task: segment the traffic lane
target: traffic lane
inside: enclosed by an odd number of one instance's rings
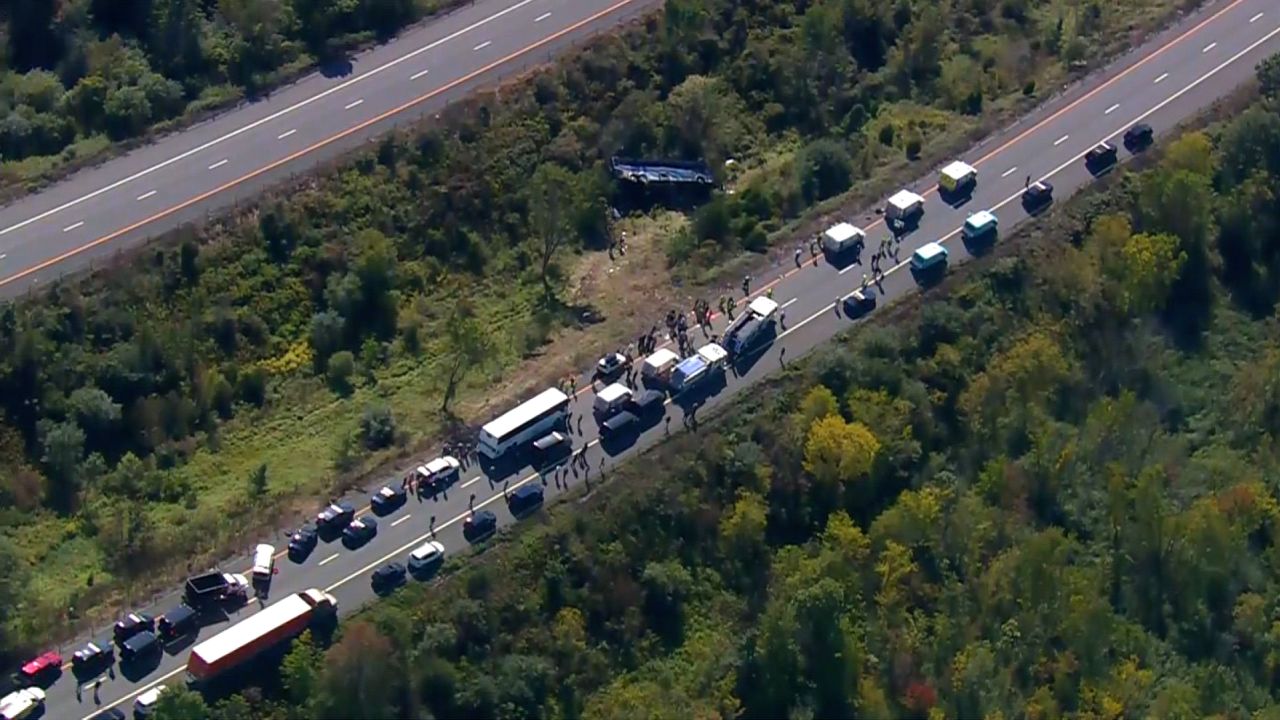
[[[410,82],[408,75],[397,93],[381,93],[385,100],[376,102],[342,93],[323,101],[334,106],[308,115],[306,132],[295,127],[276,133],[271,125],[236,138],[235,143],[217,147],[156,171],[145,184],[182,189],[178,196],[208,193],[246,169],[243,155],[253,158],[252,167],[279,162],[290,154],[305,154],[306,163],[318,161],[321,156],[294,149],[301,139],[322,141],[345,124],[344,117],[358,117],[363,125],[380,116],[378,110],[390,110],[424,96],[423,87]],[[34,248],[37,255],[55,256],[79,246],[85,236],[93,238],[105,228],[125,226],[155,209],[158,195],[152,195],[154,188],[132,197],[123,191],[134,191],[128,186],[90,198],[75,207],[75,214],[57,213],[6,237],[19,237]],[[445,69],[437,73],[431,93],[439,93],[470,80],[474,86],[485,82],[485,78],[468,76],[490,74],[514,62],[509,55],[525,50],[514,38],[526,37],[528,32],[522,28],[518,34],[495,34],[497,41],[485,41],[474,46],[483,50],[467,63],[444,62],[443,53],[452,52],[453,46],[442,46],[434,51]],[[581,27],[584,31],[620,21],[642,9],[640,0],[627,0],[627,4],[615,3],[608,12],[590,6],[577,13],[570,12],[531,14],[543,6],[540,1],[524,7],[530,10],[525,25],[531,28],[544,27],[551,32],[542,35],[543,41],[560,33],[562,45],[572,41],[570,32],[555,29],[555,19],[573,29]],[[70,236],[58,222],[72,216],[88,218],[89,225]],[[360,145],[364,138],[352,136],[346,144],[336,144],[328,150],[335,153]],[[25,268],[9,241],[10,267]],[[407,119],[403,112],[396,112],[397,117],[387,125]],[[540,27],[536,20],[544,15],[548,19]],[[545,43],[547,52],[557,43]],[[147,231],[133,234],[145,238]],[[438,109],[435,104],[421,111]]]
[[[249,103],[156,141],[98,167],[85,170],[35,196],[25,198],[0,211],[0,232],[21,221],[140,172],[233,133],[241,132],[266,118],[287,122],[290,115],[313,111],[312,104],[342,92],[362,92],[374,96],[400,85],[397,69],[416,61],[422,52],[442,42],[466,40],[465,34],[495,30],[500,33],[535,32],[528,22],[511,22],[514,11],[534,3],[555,4],[556,0],[482,0],[435,19],[386,44],[374,48],[353,58],[349,72],[337,74],[318,71],[260,101]],[[604,7],[604,0],[571,0],[561,6]],[[558,21],[553,13],[543,24],[555,25]]]
[[[1255,41],[1269,30],[1264,23],[1248,23],[1248,18],[1256,14],[1255,9],[1266,5],[1266,0],[1247,0],[1241,3],[1212,8],[1213,12],[1181,32],[1156,51],[1135,58],[1106,82],[1062,99],[1062,106],[1035,121],[1019,123],[1012,128],[1013,139],[1002,139],[990,146],[986,145],[968,162],[980,168],[983,181],[1023,163],[1017,148],[1032,152],[1033,159],[1042,147],[1069,142],[1073,135],[1089,137],[1092,128],[1083,124],[1093,117],[1102,122],[1105,116],[1119,111],[1132,116],[1138,108],[1146,109],[1170,92],[1170,86],[1179,87],[1216,65],[1222,58],[1222,52],[1237,50]],[[1201,52],[1205,47],[1212,47],[1215,52]],[[1016,148],[1006,144],[1016,139]]]

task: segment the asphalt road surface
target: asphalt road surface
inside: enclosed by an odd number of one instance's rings
[[[659,0],[476,0],[471,4],[354,59],[350,68],[316,74],[282,91],[71,177],[43,191],[0,209],[0,295],[12,297],[124,248],[258,193],[262,188],[359,145],[395,126],[439,110],[478,87],[547,61],[552,54],[653,8]]]
[[[1280,10],[1272,0],[1239,0],[1219,3],[1190,18],[960,158],[979,169],[977,188],[969,202],[955,208],[937,199],[934,171],[917,182],[917,191],[927,198],[922,223],[903,241],[900,259],[882,282],[882,304],[918,289],[905,263],[912,251],[928,241],[942,241],[950,250],[952,267],[969,259],[968,250],[956,239],[965,217],[981,208],[995,211],[1004,233],[1028,218],[1019,201],[1026,177],[1051,180],[1059,200],[1094,180],[1082,161],[1089,148],[1103,139],[1118,142],[1121,134],[1138,121],[1151,124],[1159,136],[1250,78],[1257,63],[1280,49]],[[553,479],[525,470],[500,478],[484,478],[472,465],[446,497],[414,501],[380,520],[378,537],[357,551],[324,542],[301,564],[281,557],[270,595],[274,598],[309,587],[325,588],[337,597],[345,615],[371,599],[370,572],[389,560],[404,561],[410,550],[434,536],[452,557],[467,550],[460,528],[470,505],[495,511],[501,529],[516,522],[505,508],[503,490],[544,481],[549,502],[562,492]],[[703,400],[704,416],[751,383],[761,380],[854,323],[835,308],[838,300],[859,287],[864,266],[808,262],[800,269],[788,261],[754,284],[753,294],[770,288],[785,314],[775,340],[749,364],[726,376],[723,385]],[[133,697],[158,683],[181,680],[187,654],[185,648],[164,656],[155,667],[131,679],[119,673],[101,687],[101,706],[95,706],[89,689],[77,700],[75,679],[69,672],[48,690],[48,717],[59,718],[89,717],[101,707],[132,704]],[[686,411],[678,405],[667,406],[668,423],[660,420],[628,446],[601,448],[590,412],[593,396],[589,386],[574,399],[571,425],[575,446],[585,446],[593,482],[625,457],[662,441],[665,432],[685,432]],[[874,213],[848,219],[868,229],[870,252],[887,232]],[[226,626],[223,622],[203,629],[200,638],[207,638]],[[229,618],[232,622],[257,610],[256,602]],[[150,609],[160,613],[177,602],[177,595]],[[226,569],[243,571],[249,562],[242,557]],[[581,473],[568,481],[575,488],[587,482]],[[284,538],[251,538],[285,545]],[[368,507],[364,496],[353,499],[359,507]],[[1121,161],[1131,153],[1121,148]]]

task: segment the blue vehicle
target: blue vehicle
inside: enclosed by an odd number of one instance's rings
[[[701,348],[693,355],[679,362],[672,372],[670,382],[673,393],[677,394],[693,388],[708,379],[721,375],[724,371],[724,364],[728,356],[727,351],[717,344],[711,343]]]
[[[537,483],[528,483],[517,488],[509,494],[507,498],[508,508],[513,515],[519,516],[534,510],[543,503],[544,495],[543,487]]]
[[[377,532],[377,521],[371,517],[363,517],[353,520],[343,531],[343,542],[352,547],[363,545],[373,538]]]

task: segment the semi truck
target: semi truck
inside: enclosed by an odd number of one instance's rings
[[[188,606],[200,612],[208,611],[228,601],[247,602],[249,584],[245,576],[215,569],[202,574],[190,577],[185,584],[184,599]]]
[[[725,348],[731,356],[737,357],[750,350],[769,337],[775,326],[775,320],[779,307],[775,301],[765,296],[760,296],[751,301],[745,312],[732,323],[725,335]]]
[[[187,670],[188,682],[197,686],[210,681],[295,638],[314,625],[336,619],[337,601],[332,595],[318,589],[309,589],[284,598],[194,647],[188,659]]]
[[[680,361],[671,373],[671,384],[672,392],[677,394],[690,390],[711,378],[719,376],[723,373],[728,354],[724,348],[714,342],[702,347],[693,355]]]

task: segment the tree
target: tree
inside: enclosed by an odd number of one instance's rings
[[[319,675],[315,697],[315,717],[325,720],[378,720],[389,717],[397,717],[394,701],[402,684],[403,671],[398,654],[394,651],[389,640],[368,623],[357,620],[345,626],[341,638],[325,655],[324,666]]]
[[[492,340],[483,324],[473,314],[470,307],[464,303],[456,303],[446,322],[444,335],[448,354],[446,361],[446,384],[442,400],[441,411],[447,413],[461,383],[468,373],[482,367],[487,363],[492,347]]]
[[[122,407],[106,393],[97,387],[81,387],[73,391],[67,400],[77,424],[84,429],[88,447],[106,450],[118,429],[122,416]]]
[[[326,374],[327,383],[332,391],[340,395],[348,395],[352,391],[351,380],[355,370],[355,360],[351,351],[343,350],[334,353],[329,359]]]
[[[68,513],[75,509],[81,488],[80,463],[84,456],[85,433],[74,421],[52,424],[47,423],[42,433],[43,455],[42,459],[49,482],[48,498],[51,506],[59,512]]]
[[[1180,248],[1178,238],[1167,234],[1143,234],[1132,235],[1123,250],[1123,297],[1124,307],[1129,313],[1144,314],[1163,309],[1170,291],[1180,274],[1187,257]]]
[[[257,502],[266,492],[268,485],[268,467],[266,463],[262,463],[250,474],[248,485],[249,495],[251,502]]]
[[[319,677],[324,667],[324,654],[315,644],[311,633],[308,629],[293,644],[281,664],[281,675],[284,686],[290,700],[300,709],[304,710],[315,696],[319,681]]]
[[[310,327],[309,340],[313,353],[313,357],[316,373],[324,371],[327,367],[330,356],[342,348],[344,342],[345,320],[340,314],[332,310],[327,310],[315,314],[311,320]]]
[[[805,202],[812,204],[844,192],[852,186],[853,168],[852,161],[846,148],[835,140],[824,138],[809,143],[796,155],[796,168],[800,191]]]
[[[182,686],[169,686],[159,697],[153,709],[151,716],[157,720],[190,720],[209,717],[210,711],[203,698],[198,692]]]
[[[866,477],[880,448],[880,443],[862,423],[849,423],[839,416],[827,416],[813,421],[805,443],[804,468],[829,493],[849,483]]]
[[[378,450],[389,446],[395,441],[396,424],[390,408],[382,403],[366,408],[361,419],[361,437],[366,448],[370,450]]]
[[[553,163],[544,163],[537,168],[529,182],[527,198],[530,232],[530,244],[539,269],[539,275],[543,288],[545,301],[549,303],[554,300],[555,292],[552,281],[556,268],[556,260],[560,252],[573,241],[572,220],[575,214],[576,178],[561,166]]]

